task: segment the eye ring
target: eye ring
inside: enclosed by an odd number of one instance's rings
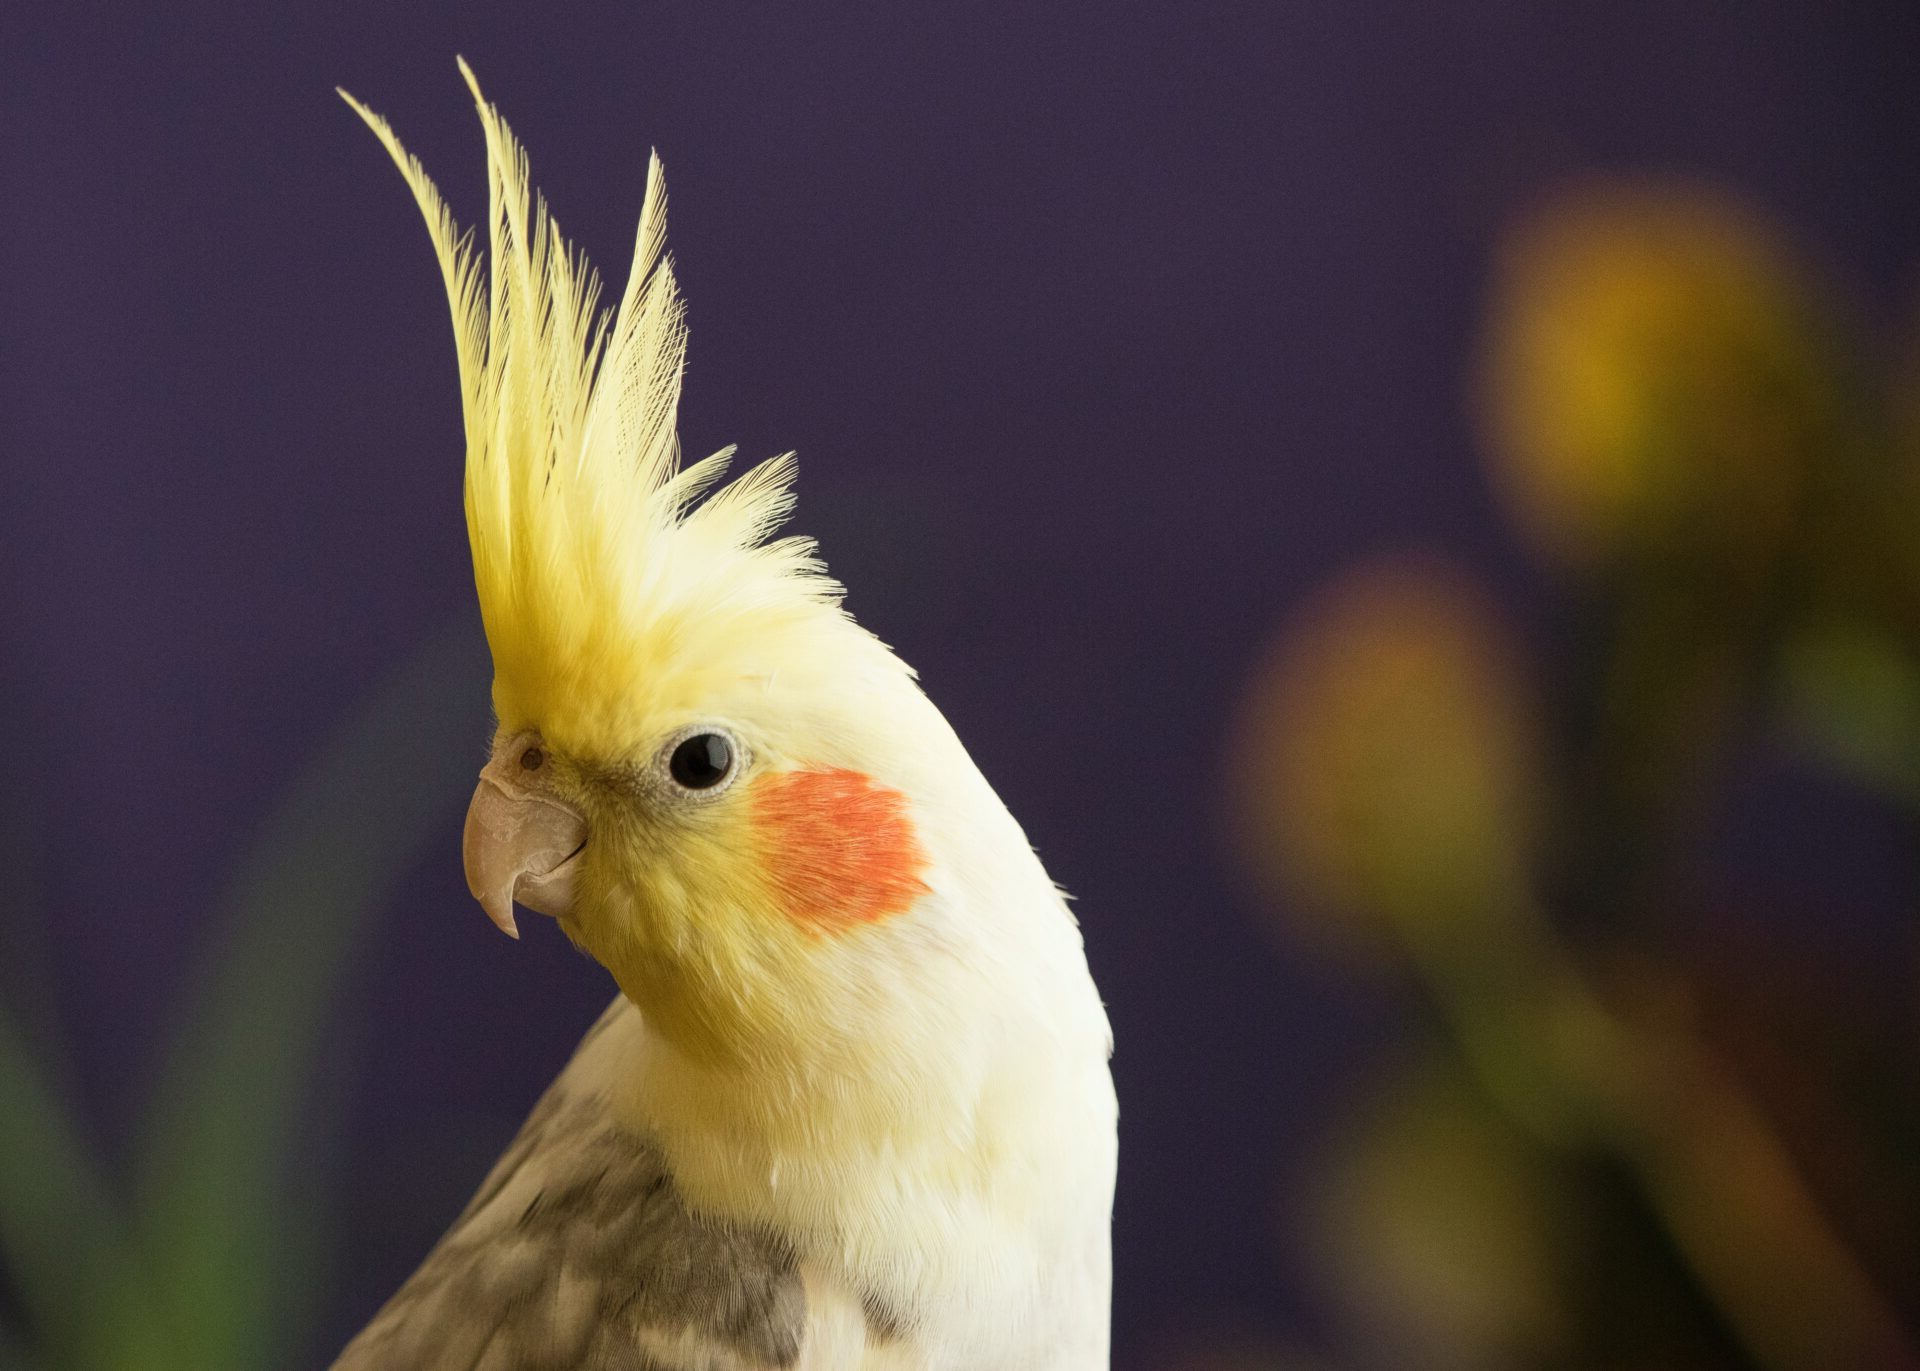
[[[669,793],[680,799],[704,801],[714,798],[730,789],[747,764],[747,750],[736,734],[723,726],[705,723],[690,726],[673,735],[662,747],[658,755],[657,769]]]

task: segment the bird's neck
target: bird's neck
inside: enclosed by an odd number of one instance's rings
[[[982,1136],[983,1131],[1017,1131],[1029,1123],[1017,1110],[982,1120],[982,1100],[1030,1081],[1037,1105],[1044,1103],[1047,1078],[1070,1064],[1033,1048],[1038,1027],[1017,1025],[1012,1007],[982,1002],[960,967],[913,969],[926,982],[908,987],[900,970],[879,965],[838,978],[841,988],[759,1029],[748,1050],[714,1051],[705,1037],[688,1040],[683,1031],[694,1015],[674,996],[665,997],[666,1012],[630,993],[654,1031],[629,1066],[631,1120],[660,1141],[688,1198],[718,1212],[762,1213],[791,1205],[795,1222],[817,1218],[859,1192],[875,1169],[932,1186],[970,1163],[969,1153],[1025,1141]],[[864,979],[871,990],[856,1000],[853,986]],[[1012,1075],[1008,1058],[1031,1057]],[[834,1204],[805,1198],[811,1192],[836,1198]]]
[[[697,1211],[775,1231],[791,1243],[803,1266],[903,1317],[930,1336],[973,1336],[978,1309],[1004,1311],[1005,1321],[977,1351],[982,1364],[1012,1364],[1010,1349],[1044,1344],[1060,1354],[1027,1364],[1104,1365],[1109,1280],[1108,1229],[1114,1169],[1114,1097],[1106,1068],[1105,1021],[1095,1000],[1076,1023],[1040,1025],[988,1020],[970,1033],[955,1019],[925,1040],[859,1061],[797,1063],[787,1072],[703,1064],[655,1034],[634,1055],[616,1105],[628,1123],[660,1145],[681,1196]]]
[[[719,1058],[686,1048],[656,1027],[637,1035],[609,1098],[626,1122],[660,1146],[682,1196],[697,1211],[778,1231],[806,1263],[931,1327],[970,1327],[964,1310],[1003,1309],[1019,1338],[1065,1339],[1086,1351],[1074,1364],[1103,1362],[1116,1107],[1107,1066],[1108,1028],[1071,920],[1044,875],[1000,886],[1001,900],[974,901],[961,886],[935,880],[936,898],[965,899],[965,907],[919,911],[922,921],[846,944],[836,966],[837,1008],[817,1010],[827,1022],[795,1016],[789,1039],[768,1039],[748,1058]],[[982,1364],[1008,1364],[1004,1348],[981,1347]],[[1072,1315],[1047,1313],[1062,1298]]]

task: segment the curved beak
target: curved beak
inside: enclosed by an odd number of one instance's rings
[[[571,911],[574,860],[585,844],[587,829],[583,817],[556,802],[505,783],[491,765],[483,771],[468,812],[463,837],[463,861],[470,890],[496,926],[511,937],[519,937],[512,910],[515,901],[537,912],[560,918]]]

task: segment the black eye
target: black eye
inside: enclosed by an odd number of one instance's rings
[[[539,770],[544,764],[545,758],[544,752],[537,746],[529,746],[520,756],[519,763],[522,769],[529,771]]]
[[[707,732],[690,735],[676,746],[669,760],[669,770],[673,779],[683,787],[693,790],[708,789],[726,779],[734,764],[733,746],[723,734]]]

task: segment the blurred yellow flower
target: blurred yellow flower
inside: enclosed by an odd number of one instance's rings
[[[1513,233],[1497,260],[1482,365],[1482,413],[1497,484],[1528,530],[1553,557],[1588,568],[1643,551],[1719,554],[1750,562],[1777,544],[1791,519],[1809,463],[1821,457],[1830,436],[1835,391],[1807,281],[1761,223],[1708,188],[1682,185],[1598,182],[1560,195]]]
[[[1303,896],[1311,905],[1379,917],[1414,922],[1422,936],[1482,937],[1527,903],[1525,865],[1536,814],[1536,719],[1502,626],[1476,589],[1446,563],[1398,558],[1352,573],[1310,601],[1258,671],[1232,742],[1241,773],[1235,822],[1245,863],[1272,894]]]

